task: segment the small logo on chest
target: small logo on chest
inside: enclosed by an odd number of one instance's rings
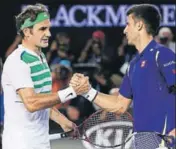
[[[146,63],[146,60],[143,60],[141,63],[141,68],[145,67]]]
[[[174,69],[172,70],[173,74],[176,74],[176,69]]]

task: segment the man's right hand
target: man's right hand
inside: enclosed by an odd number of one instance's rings
[[[73,88],[77,95],[81,95],[87,93],[90,89],[89,77],[84,76],[84,75],[79,73],[75,73],[72,78],[71,77],[70,83],[69,85]]]
[[[98,91],[91,87],[90,83],[89,82],[89,78],[85,76],[82,74],[77,73],[76,75],[75,73],[70,82],[70,86],[72,86],[75,90],[76,93],[77,91],[77,95],[81,95],[85,98],[91,102],[95,99],[98,93]]]

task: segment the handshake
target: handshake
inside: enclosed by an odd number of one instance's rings
[[[69,85],[70,86],[65,89],[58,91],[58,95],[62,103],[63,103],[76,97],[78,96],[76,95],[80,95],[82,96],[89,100],[91,102],[97,97],[95,96],[99,93],[94,89],[92,88],[89,81],[89,77],[84,76],[84,75],[79,73],[75,73],[71,79]]]
[[[91,86],[89,82],[89,77],[84,76],[84,75],[79,73],[75,73],[71,79],[69,85],[70,86],[73,88],[77,95],[82,95],[86,93],[90,90]]]

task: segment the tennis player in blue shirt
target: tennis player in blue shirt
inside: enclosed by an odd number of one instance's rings
[[[171,50],[155,42],[154,37],[159,27],[160,21],[160,14],[158,10],[154,5],[146,4],[141,4],[139,5],[132,5],[127,12],[127,24],[124,33],[128,40],[128,44],[135,46],[138,51],[138,53],[134,59],[131,62],[120,88],[119,95],[115,96],[107,95],[102,93],[98,93],[95,89],[91,88],[88,93],[82,95],[90,101],[92,101],[99,106],[108,111],[114,112],[123,113],[127,110],[132,100],[134,104],[134,131],[139,132],[144,131],[151,132],[155,131],[156,132],[163,133],[165,127],[166,128],[165,133],[170,135],[175,136],[175,108],[176,82],[175,84],[176,68],[175,55]],[[72,86],[80,84],[78,83],[86,78],[81,74],[75,74],[70,83]]]

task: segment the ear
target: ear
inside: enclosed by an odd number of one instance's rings
[[[24,30],[23,28],[23,32],[25,36],[26,37],[30,37],[31,36],[31,32],[29,28],[25,28]]]
[[[139,21],[138,23],[137,21],[137,27],[138,31],[142,30],[142,29],[144,25],[143,21]]]

